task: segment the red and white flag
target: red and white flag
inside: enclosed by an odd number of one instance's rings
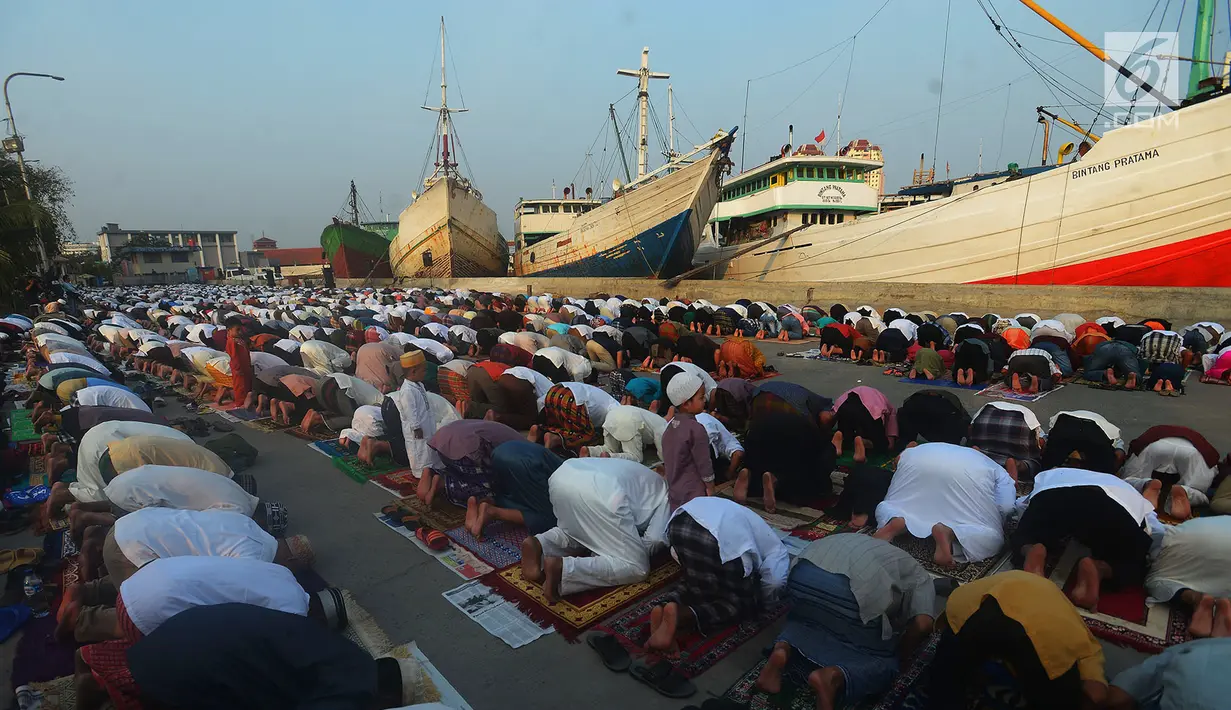
[[[819,145],[823,145],[825,141],[825,137],[826,135],[823,129],[813,140]]]

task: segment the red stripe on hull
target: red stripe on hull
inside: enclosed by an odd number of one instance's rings
[[[1005,285],[1083,285],[1181,287],[1231,287],[1231,266],[1223,249],[1231,245],[1231,229],[1209,235],[1127,254],[1013,276],[976,281],[970,283]]]

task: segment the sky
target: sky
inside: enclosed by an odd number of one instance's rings
[[[892,0],[875,16],[883,1],[606,3],[245,0],[193,3],[138,0],[67,0],[10,4],[0,27],[0,74],[23,71],[59,74],[67,81],[15,78],[8,93],[31,160],[63,168],[76,187],[70,213],[79,241],[92,241],[105,221],[136,229],[238,230],[242,246],[264,233],[284,246],[311,246],[343,205],[352,179],[372,217],[395,219],[419,188],[437,117],[419,106],[439,104],[439,21],[444,14],[449,42],[449,105],[470,110],[454,116],[465,164],[509,240],[517,199],[551,196],[552,183],[607,190],[618,165],[607,105],[615,101],[627,148],[635,141],[633,78],[615,75],[617,68],[637,68],[642,47],[649,46],[651,70],[671,73],[678,148],[707,140],[716,130],[741,126],[731,155],[749,169],[777,153],[793,123],[796,146],[825,129],[832,154],[841,102],[841,143],[863,137],[883,147],[888,189],[908,184],[922,152],[939,177],[975,172],[982,142],[983,167],[1038,164],[1042,147],[1034,106],[1078,103],[1048,85],[1010,48],[974,0]],[[1096,43],[1109,31],[1179,30],[1181,54],[1189,55],[1195,4],[1139,0],[1043,0],[1047,8]],[[1038,65],[1088,103],[1102,96],[1103,66],[1015,0],[985,0],[1027,49],[1053,66]],[[653,108],[665,129],[667,80],[651,84]],[[1218,17],[1215,57],[1227,50],[1226,10]],[[1077,104],[1057,111],[1084,123],[1095,111]],[[651,166],[662,163],[658,133],[650,126]]]

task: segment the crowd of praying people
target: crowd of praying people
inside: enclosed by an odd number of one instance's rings
[[[1175,331],[1161,317],[1130,325],[1118,318],[946,315],[807,306],[597,297],[585,299],[417,289],[251,289],[187,287],[91,290],[75,315],[53,302],[36,319],[14,314],[0,320],[1,343],[24,352],[34,424],[68,436],[44,436],[46,466],[55,481],[43,515],[64,517],[81,548],[85,583],[66,592],[56,633],[81,643],[78,683],[83,697],[170,707],[205,707],[167,700],[176,683],[152,680],[155,666],[185,687],[201,687],[225,664],[162,670],[154,642],[235,617],[244,634],[213,634],[210,648],[235,650],[262,633],[314,639],[343,623],[336,589],[307,595],[293,574],[312,563],[311,547],[302,536],[287,537],[287,510],[256,495],[256,482],[166,422],[123,374],[128,370],[332,439],[367,465],[388,457],[418,477],[415,494],[425,505],[465,508],[465,527],[478,540],[494,521],[526,526],[520,573],[551,602],[580,591],[645,581],[657,554],[668,552],[682,571],[677,595],[651,612],[647,650],[670,655],[686,633],[709,634],[756,616],[771,603],[789,599],[792,607],[756,686],[770,694],[780,689],[788,663],[803,662],[822,710],[883,693],[927,637],[939,632],[931,695],[958,701],[986,659],[1007,662],[1032,707],[1153,707],[1159,693],[1206,699],[1207,685],[1163,689],[1163,669],[1231,659],[1231,465],[1197,430],[1156,425],[1126,444],[1117,425],[1096,411],[1064,410],[1043,425],[1027,406],[994,399],[971,414],[949,389],[922,389],[897,406],[875,387],[860,385],[831,398],[774,376],[757,342],[819,337],[823,356],[907,367],[911,377],[934,379],[951,370],[960,384],[983,382],[1000,371],[1023,393],[1049,389],[1083,362],[1087,380],[1166,393],[1182,389],[1185,370],[1196,363],[1212,379],[1226,378],[1231,361],[1231,334],[1209,321]],[[1143,584],[1151,599],[1188,608],[1194,640],[1107,681],[1102,652],[1077,611],[1096,608],[1101,592]],[[773,514],[780,505],[820,508],[868,534],[833,534],[808,544],[793,563],[778,534],[749,504]],[[928,540],[940,568],[986,560],[1008,550],[1015,568],[948,590],[894,540],[904,535]],[[411,669],[377,662],[347,676],[346,689],[386,708]],[[1067,590],[1046,579],[1047,558],[1072,540],[1089,548]],[[244,604],[281,613],[245,621]],[[256,694],[269,693],[290,671],[281,668]],[[341,650],[317,663],[343,663]],[[291,664],[295,643],[279,645]],[[287,615],[322,621],[311,628]]]

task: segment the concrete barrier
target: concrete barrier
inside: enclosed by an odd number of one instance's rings
[[[814,304],[826,307],[839,302],[851,308],[866,304],[880,309],[899,307],[910,311],[963,312],[976,316],[988,312],[1009,316],[1032,311],[1046,317],[1061,313],[1077,313],[1092,319],[1105,315],[1117,315],[1132,323],[1150,317],[1163,317],[1181,326],[1206,319],[1231,325],[1231,288],[1104,287],[1100,286],[1018,286],[876,282],[788,282],[768,283],[716,280],[687,280],[668,290],[659,280],[607,278],[505,278],[412,279],[397,282],[403,287],[465,288],[470,290],[535,295],[545,293],[581,297],[605,294],[639,298],[705,299],[723,305],[744,297],[771,303]],[[339,286],[361,286],[363,280],[339,280]],[[386,286],[394,282],[377,280],[368,284]]]

